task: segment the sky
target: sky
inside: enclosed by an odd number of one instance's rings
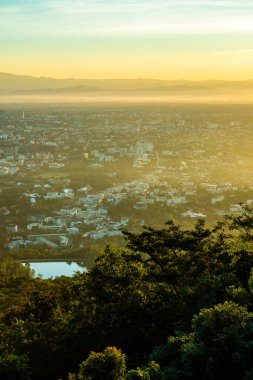
[[[203,80],[215,79],[238,80],[253,79],[253,0],[247,0],[82,0],[0,0],[0,72],[38,76],[65,78],[69,77],[82,78],[145,78]]]

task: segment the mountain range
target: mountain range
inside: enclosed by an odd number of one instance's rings
[[[37,77],[21,75],[17,75],[6,73],[0,73],[0,96],[27,95],[62,95],[62,96],[87,94],[112,95],[119,94],[124,95],[166,95],[195,94],[202,95],[228,94],[253,93],[253,80],[241,81],[210,80],[202,81],[170,80],[148,79],[77,79],[73,78],[65,79],[60,79],[44,77]]]

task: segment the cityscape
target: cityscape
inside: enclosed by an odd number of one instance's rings
[[[140,232],[145,225],[160,227],[170,218],[187,227],[192,226],[198,218],[204,218],[209,226],[225,214],[240,213],[242,201],[250,206],[253,201],[252,149],[253,145],[252,110],[250,106],[208,105],[90,105],[65,108],[60,106],[43,107],[11,108],[1,110],[0,129],[0,184],[1,246],[3,250],[13,252],[35,246],[45,247],[54,258],[54,250],[82,249],[83,256],[88,255],[90,244],[104,246],[108,241],[123,245],[122,229]]]
[[[0,380],[253,380],[253,0],[0,0],[0,327]]]

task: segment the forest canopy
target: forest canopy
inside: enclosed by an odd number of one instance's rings
[[[125,380],[179,380],[222,379],[226,378],[248,380],[253,378],[253,211],[243,204],[241,215],[230,215],[212,227],[206,227],[204,220],[198,220],[194,227],[186,230],[169,219],[161,230],[145,226],[141,233],[124,232],[126,248],[108,247],[98,256],[93,267],[86,273],[79,273],[71,278],[64,277],[48,280],[35,278],[29,267],[23,267],[20,263],[5,258],[0,261],[0,305],[1,309],[0,330],[0,379],[5,380]]]

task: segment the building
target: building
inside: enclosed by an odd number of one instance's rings
[[[9,233],[17,233],[18,231],[18,226],[15,224],[10,224],[12,225],[7,225],[6,227],[6,231]]]

